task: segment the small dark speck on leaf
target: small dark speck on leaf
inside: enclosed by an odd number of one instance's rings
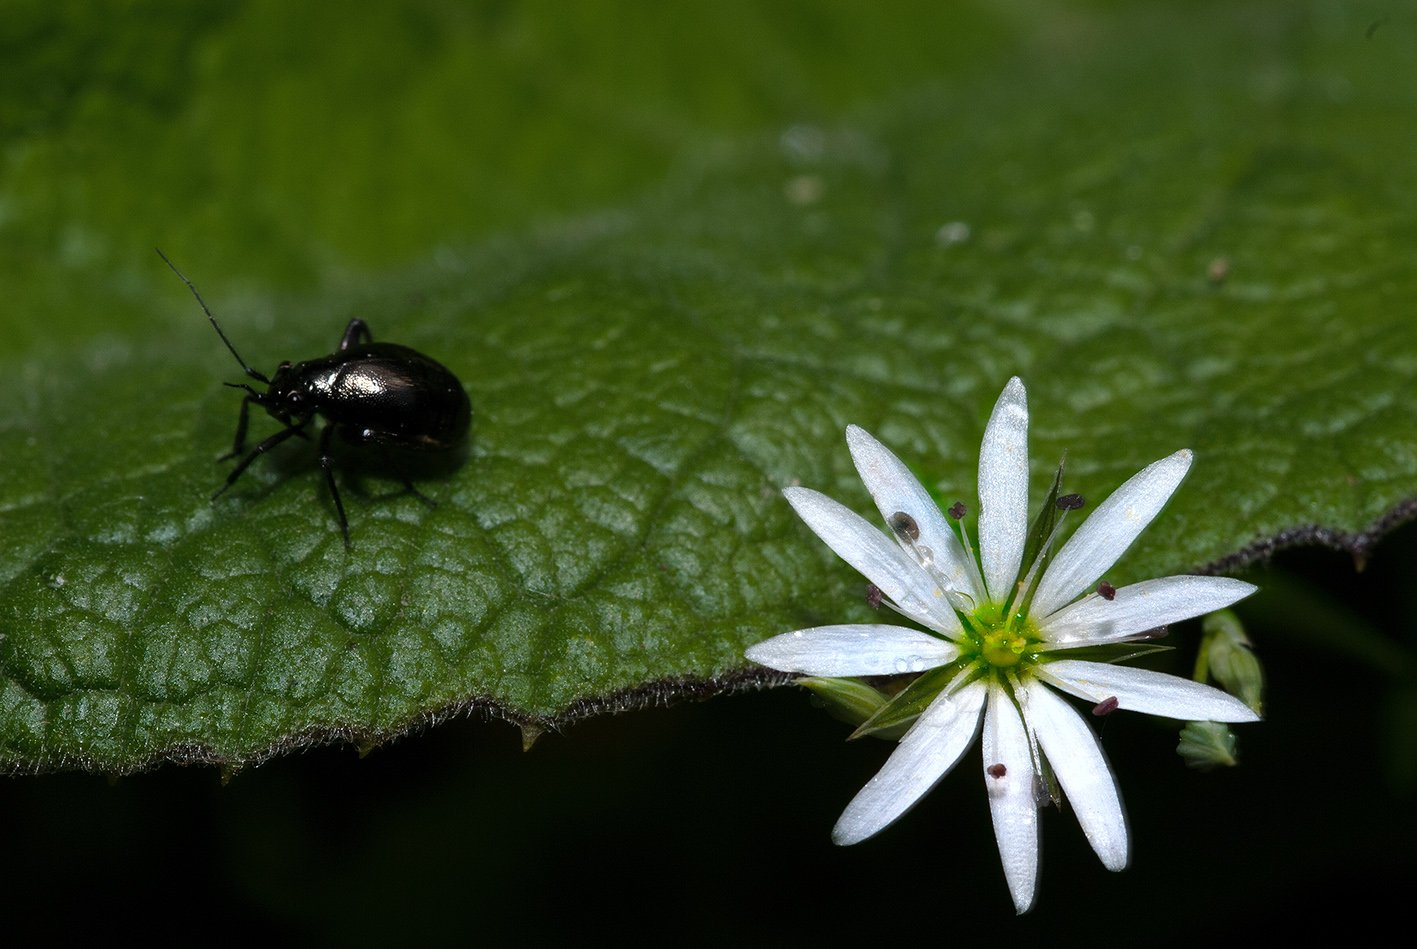
[[[1221,256],[1212,259],[1207,267],[1207,280],[1213,286],[1217,286],[1225,282],[1230,273],[1231,263],[1228,257]]]

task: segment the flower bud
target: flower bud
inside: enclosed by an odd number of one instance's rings
[[[827,712],[837,719],[853,726],[859,726],[872,717],[890,699],[889,695],[857,679],[825,677],[801,677],[795,683],[809,689]],[[876,737],[894,741],[898,739],[908,727],[908,723],[898,728],[867,733]]]
[[[1206,650],[1209,674],[1224,688],[1241,699],[1257,713],[1262,712],[1263,671],[1260,662],[1254,654],[1239,618],[1231,610],[1221,610],[1206,616],[1203,622],[1204,644],[1202,648]]]

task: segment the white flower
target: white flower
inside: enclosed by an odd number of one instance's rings
[[[1069,650],[1140,639],[1156,628],[1223,608],[1255,591],[1248,583],[1225,577],[1175,576],[1114,588],[1099,581],[1161,509],[1187,473],[1193,456],[1185,449],[1151,464],[1122,485],[1092,513],[1038,575],[1051,543],[1044,543],[1032,565],[1022,563],[1029,535],[1026,393],[1015,377],[1004,388],[986,427],[979,463],[978,560],[963,530],[956,534],[925,489],[894,454],[857,426],[845,432],[854,463],[892,533],[885,534],[857,514],[815,490],[790,486],[783,492],[798,514],[842,558],[878,587],[889,605],[930,632],[894,625],[840,625],[801,630],[774,637],[747,650],[748,659],[775,670],[830,677],[887,675],[946,667],[938,695],[924,708],[881,770],[848,805],[832,832],[836,844],[855,844],[883,830],[916,803],[959,761],[983,728],[981,772],[987,791],[1003,868],[1016,908],[1021,914],[1033,904],[1038,866],[1038,811],[1050,768],[1095,851],[1108,869],[1123,870],[1129,859],[1128,833],[1115,781],[1089,724],[1055,689],[1095,704],[1098,714],[1117,707],[1176,719],[1239,722],[1259,719],[1243,702],[1217,689],[1170,675],[1069,657]]]

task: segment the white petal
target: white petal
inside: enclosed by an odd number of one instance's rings
[[[1251,584],[1228,577],[1175,576],[1150,580],[1118,588],[1111,601],[1094,594],[1037,621],[1041,635],[1048,643],[1088,645],[1094,643],[1124,640],[1133,635],[1224,608],[1253,593],[1257,588]]]
[[[1136,711],[1186,721],[1249,722],[1259,720],[1260,716],[1239,699],[1213,687],[1167,674],[1138,668],[1079,660],[1061,660],[1036,666],[1037,675],[1067,692],[1096,704],[1114,696],[1118,701],[1117,709]]]
[[[980,713],[987,689],[981,680],[966,686],[953,695],[942,693],[924,712],[901,740],[897,748],[883,767],[852,800],[833,829],[833,841],[840,845],[854,844],[872,836],[899,818],[923,797],[957,762],[972,743],[979,729]]]
[[[946,635],[956,636],[962,631],[959,621],[933,577],[894,541],[859,515],[825,495],[807,488],[787,487],[782,493],[808,526],[840,557],[873,583],[908,616]]]
[[[880,625],[834,625],[800,630],[773,637],[748,649],[745,654],[749,660],[776,670],[818,676],[866,676],[889,675],[921,671],[948,663],[959,655],[958,648],[939,638],[920,631],[903,627]]]
[[[980,506],[978,525],[980,553],[985,581],[992,601],[1004,602],[1017,580],[1028,529],[1028,413],[1025,389],[1020,379],[1013,377],[995,404],[982,441],[979,465],[978,486]]]
[[[1110,568],[1158,513],[1183,479],[1191,464],[1192,452],[1181,450],[1148,466],[1122,485],[1096,509],[1058,553],[1046,570],[1033,599],[1033,615],[1047,616],[1088,588]]]
[[[1087,839],[1108,870],[1118,871],[1126,868],[1129,856],[1128,832],[1116,783],[1095,736],[1081,716],[1061,698],[1036,679],[1024,685],[1024,714],[1076,815]]]
[[[1026,912],[1033,904],[1039,865],[1038,810],[1034,787],[1035,774],[1028,735],[1017,710],[1005,689],[990,688],[982,736],[984,775],[996,838],[1004,871],[1017,912]]]
[[[848,445],[859,474],[887,523],[896,512],[903,512],[911,516],[919,527],[918,547],[927,548],[933,556],[935,568],[955,590],[976,595],[970,573],[967,568],[963,546],[948,524],[938,505],[921,483],[893,453],[862,428],[852,425],[846,431]]]

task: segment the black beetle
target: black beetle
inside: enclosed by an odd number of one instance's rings
[[[318,442],[319,460],[337,511],[346,549],[350,547],[348,522],[334,477],[331,441],[336,431],[348,443],[424,451],[448,451],[460,445],[468,430],[472,414],[469,398],[456,376],[441,364],[411,348],[391,343],[375,343],[364,320],[351,319],[334,354],[296,364],[284,360],[270,378],[249,366],[227,338],[194,285],[158,248],[158,255],[189,288],[223,342],[248,376],[267,387],[264,394],[245,383],[224,383],[247,393],[242,403],[232,451],[222,459],[240,456],[245,450],[250,404],[258,404],[286,427],[263,440],[241,459],[212,500],[224,493],[257,457],[293,436],[310,437],[305,427],[319,414],[327,420]],[[424,501],[428,500],[403,476],[405,486]]]

